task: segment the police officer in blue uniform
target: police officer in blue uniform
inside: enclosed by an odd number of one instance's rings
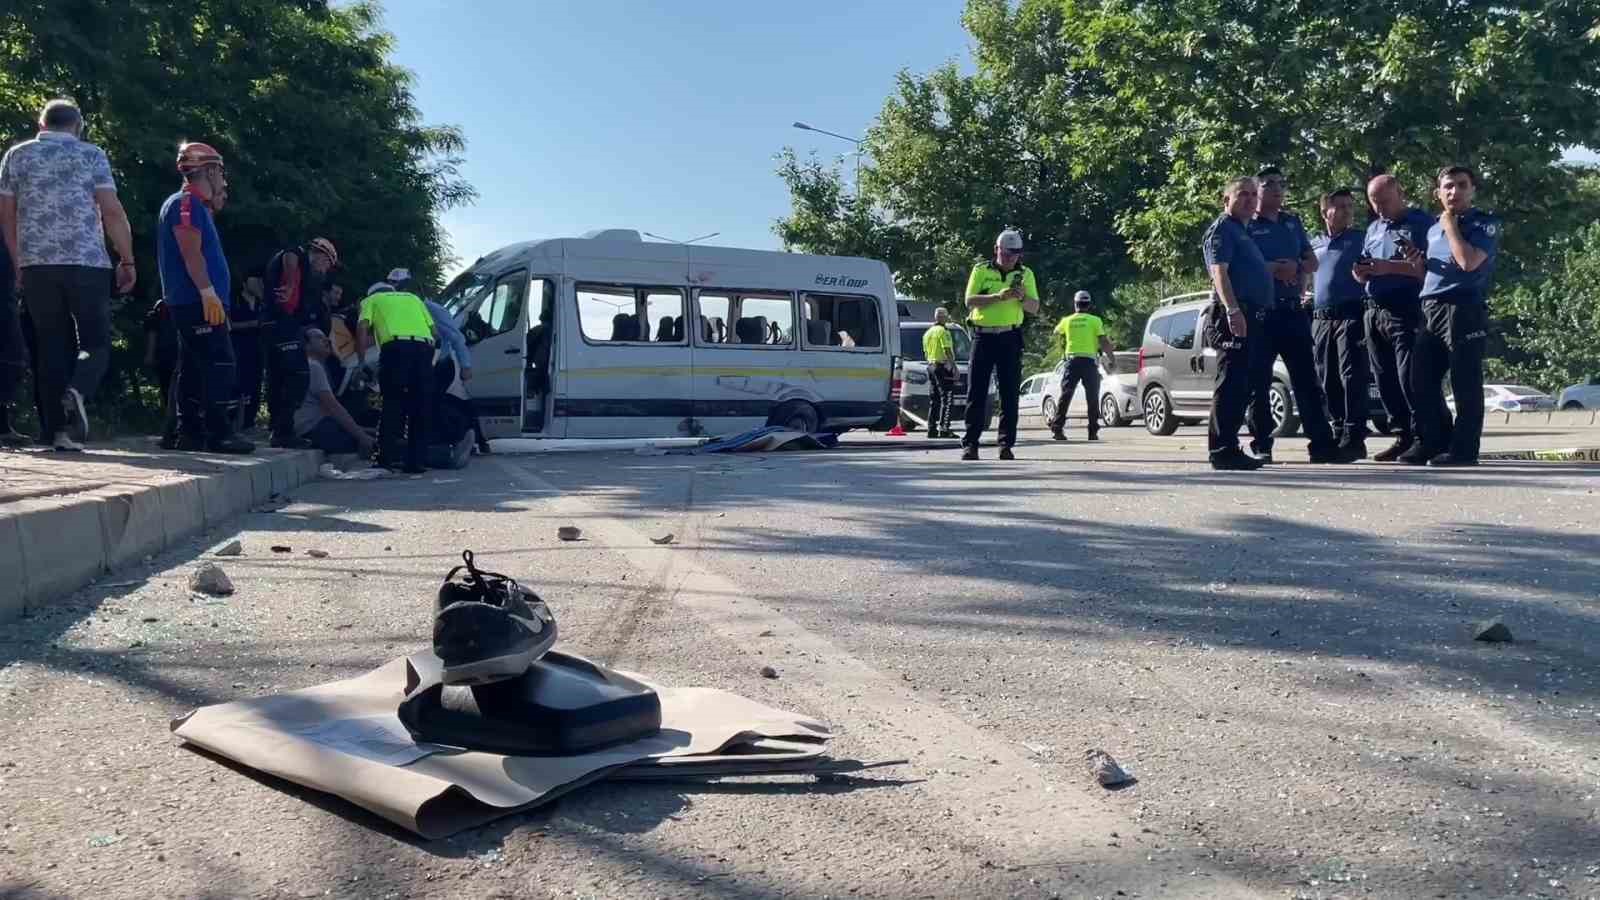
[[[1206,316],[1207,343],[1219,352],[1208,434],[1209,461],[1214,469],[1247,471],[1260,468],[1263,462],[1241,451],[1238,436],[1250,400],[1251,374],[1263,356],[1270,371],[1271,358],[1258,328],[1263,312],[1273,304],[1274,290],[1265,259],[1245,228],[1258,204],[1259,192],[1255,178],[1239,177],[1229,182],[1223,196],[1223,211],[1207,230],[1201,243],[1204,261],[1213,285],[1213,299]]]
[[[1487,294],[1497,255],[1501,224],[1498,218],[1475,208],[1472,202],[1479,182],[1475,171],[1455,164],[1439,171],[1435,193],[1443,207],[1437,223],[1429,230],[1423,286],[1421,291],[1423,328],[1417,340],[1413,385],[1418,431],[1416,444],[1399,458],[1406,464],[1448,467],[1477,466],[1484,413],[1483,396],[1483,366],[1488,325]],[[1456,406],[1453,427],[1442,391],[1442,378],[1449,373]]]
[[[1273,301],[1259,313],[1254,328],[1266,346],[1266,353],[1253,358],[1251,377],[1251,416],[1252,452],[1264,463],[1271,464],[1275,425],[1271,413],[1272,360],[1281,355],[1287,368],[1297,412],[1309,441],[1308,449],[1312,463],[1330,463],[1354,461],[1339,450],[1329,425],[1315,365],[1311,329],[1300,304],[1306,278],[1317,271],[1317,259],[1299,216],[1282,209],[1287,182],[1280,169],[1268,166],[1256,174],[1260,193],[1258,209],[1246,229],[1267,263],[1274,290]]]
[[[1367,199],[1376,217],[1367,228],[1363,258],[1352,273],[1365,287],[1365,324],[1369,361],[1390,423],[1397,433],[1395,443],[1372,457],[1377,462],[1394,462],[1413,446],[1416,430],[1412,389],[1414,351],[1420,320],[1420,292],[1424,275],[1421,252],[1428,244],[1428,230],[1436,223],[1433,215],[1408,205],[1398,180],[1391,175],[1378,175],[1367,184]]]
[[[1342,189],[1324,195],[1319,205],[1327,232],[1313,245],[1319,262],[1314,278],[1313,327],[1315,362],[1333,429],[1343,455],[1353,459],[1365,458],[1367,399],[1371,380],[1363,319],[1363,288],[1352,272],[1364,254],[1365,234],[1351,227],[1356,203],[1351,191]]]

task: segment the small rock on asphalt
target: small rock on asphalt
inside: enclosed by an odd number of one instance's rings
[[[191,577],[189,584],[190,589],[214,596],[226,596],[234,593],[235,588],[228,576],[220,567],[212,563],[205,563],[195,570]]]
[[[649,538],[653,543],[659,545],[665,545],[670,544],[675,540],[675,535],[671,533],[668,533],[662,536]]]
[[[243,550],[242,543],[238,540],[233,540],[215,550],[213,555],[220,557],[228,557],[241,555]]]
[[[1513,636],[1511,631],[1498,617],[1477,624],[1474,628],[1474,640],[1488,642],[1513,642]]]
[[[287,545],[274,545],[270,548],[273,553],[288,553],[293,549]]]
[[[763,678],[772,679],[777,679],[779,676],[777,670],[770,665],[761,667],[760,674]]]
[[[310,549],[305,552],[309,557],[321,559],[329,556],[328,552],[320,549]]]
[[[557,531],[557,537],[563,541],[576,541],[581,539],[582,533],[578,527],[574,526],[560,526]]]
[[[1100,785],[1106,787],[1111,787],[1130,782],[1132,778],[1109,754],[1102,750],[1092,749],[1085,752],[1084,758],[1091,774]]]

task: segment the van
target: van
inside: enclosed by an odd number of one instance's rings
[[[572,237],[509,245],[482,258],[450,284],[439,299],[459,324],[470,348],[474,374],[468,388],[486,437],[651,438],[733,434],[771,423],[809,432],[841,432],[894,419],[891,381],[898,351],[898,319],[892,275],[883,261],[644,241],[635,230],[613,229]]]
[[[1142,404],[1146,429],[1154,435],[1172,435],[1180,425],[1202,423],[1208,420],[1217,371],[1217,350],[1206,343],[1206,326],[1212,293],[1204,291],[1163,298],[1147,322],[1138,356],[1137,392]],[[1274,360],[1269,402],[1277,436],[1295,435],[1301,426],[1287,369],[1280,358]],[[1369,387],[1368,412],[1375,431],[1385,435],[1391,430],[1375,380]]]

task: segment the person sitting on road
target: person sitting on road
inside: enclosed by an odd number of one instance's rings
[[[303,400],[294,413],[294,428],[296,436],[326,453],[357,453],[364,457],[370,455],[374,445],[373,437],[359,426],[335,395],[328,378],[326,362],[332,355],[332,341],[318,328],[308,328],[304,334],[305,351],[308,361],[309,385]]]

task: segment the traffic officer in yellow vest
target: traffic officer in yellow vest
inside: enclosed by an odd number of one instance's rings
[[[966,304],[969,309],[968,324],[975,337],[969,368],[969,386],[962,460],[978,460],[978,445],[988,417],[988,395],[991,379],[998,382],[1000,413],[998,440],[1001,460],[1014,459],[1012,448],[1016,439],[1023,346],[1022,326],[1025,314],[1038,314],[1039,296],[1034,273],[1021,263],[1024,242],[1019,231],[1007,228],[996,239],[994,263],[981,262],[972,268],[966,291]]]
[[[1061,441],[1067,440],[1064,429],[1068,408],[1080,381],[1084,387],[1087,416],[1087,435],[1089,441],[1097,441],[1099,429],[1099,400],[1101,381],[1096,357],[1102,353],[1112,359],[1113,347],[1105,332],[1103,321],[1091,312],[1092,300],[1088,292],[1079,290],[1074,297],[1074,314],[1063,318],[1054,330],[1054,340],[1064,345],[1062,373],[1054,412],[1049,424],[1054,440]]]
[[[929,438],[950,438],[956,436],[950,429],[951,413],[959,376],[954,351],[954,343],[947,326],[949,313],[942,306],[935,310],[935,323],[924,333],[922,341],[925,360],[928,366],[930,401],[927,434]]]
[[[383,281],[372,285],[360,306],[357,337],[358,359],[362,359],[375,341],[379,347],[379,383],[382,400],[377,467],[414,473],[425,472],[424,455],[428,426],[428,393],[431,381],[435,331],[433,319],[421,298]]]

